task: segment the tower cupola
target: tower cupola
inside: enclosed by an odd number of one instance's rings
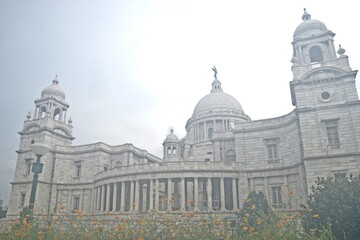
[[[171,128],[170,132],[165,139],[163,143],[163,154],[165,160],[178,160],[179,158],[179,142],[178,138],[174,132],[175,131]]]

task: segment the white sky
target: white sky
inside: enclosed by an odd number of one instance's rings
[[[15,168],[19,138],[18,134],[28,111],[34,112],[34,100],[40,96],[41,90],[50,85],[55,75],[59,75],[60,87],[66,92],[66,101],[71,105],[67,116],[72,116],[74,128],[75,145],[102,142],[112,145],[119,145],[129,142],[162,158],[162,142],[172,126],[180,139],[185,135],[185,123],[191,116],[196,103],[211,90],[213,75],[211,68],[216,64],[219,79],[225,92],[235,97],[253,120],[281,116],[292,111],[289,86],[292,76],[290,60],[292,56],[292,36],[295,29],[302,21],[303,8],[306,7],[312,18],[323,21],[329,29],[336,33],[335,39],[336,49],[339,43],[347,50],[353,70],[360,68],[360,37],[357,24],[358,9],[356,1],[295,0],[219,1],[202,0],[122,1],[69,0],[49,1],[20,1],[0,0],[0,88],[2,92],[0,98],[1,121],[0,156],[0,197],[7,203]]]

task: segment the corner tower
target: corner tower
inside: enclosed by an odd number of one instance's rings
[[[36,159],[35,155],[30,151],[30,145],[36,142],[41,143],[46,143],[52,149],[57,145],[71,145],[74,138],[72,135],[72,119],[67,120],[66,113],[70,105],[65,102],[65,93],[59,88],[59,82],[56,77],[50,86],[46,87],[41,93],[41,97],[35,100],[35,109],[33,117],[29,113],[26,117],[23,128],[20,132],[20,142],[14,179],[12,185],[8,214],[10,216],[17,215],[22,208],[28,206],[30,195],[32,179],[32,175],[31,168]],[[50,152],[41,158],[41,161],[44,165],[43,171],[39,176],[38,190],[36,194],[36,199],[47,198],[51,198],[51,187],[55,160],[54,153]],[[35,203],[35,208],[43,213],[48,213],[49,208],[40,203],[49,203],[43,199]]]
[[[308,192],[318,176],[332,176],[339,172],[347,174],[358,174],[358,165],[360,161],[360,104],[355,83],[357,72],[352,70],[349,63],[348,56],[344,54],[345,50],[341,46],[337,52],[334,46],[334,39],[335,33],[329,30],[323,22],[311,18],[310,14],[305,10],[302,18],[303,22],[299,24],[293,35],[293,51],[292,64],[293,79],[290,83],[292,102],[299,120],[299,135],[301,140],[302,158],[307,178]]]
[[[307,108],[349,102],[358,100],[358,97],[355,86],[355,79],[357,72],[352,70],[349,64],[348,56],[344,55],[345,50],[340,47],[338,57],[334,45],[334,39],[335,33],[329,30],[324,23],[318,20],[312,19],[310,14],[304,8],[304,13],[302,17],[303,22],[297,27],[293,35],[293,56],[291,60],[292,64],[293,79],[290,84],[291,90],[292,104],[298,108]]]

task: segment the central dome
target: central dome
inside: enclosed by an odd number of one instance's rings
[[[193,115],[197,115],[211,111],[216,112],[220,112],[218,111],[225,112],[240,113],[244,114],[242,107],[238,101],[232,96],[226,93],[220,92],[215,92],[209,94],[205,96],[199,101],[194,110]]]

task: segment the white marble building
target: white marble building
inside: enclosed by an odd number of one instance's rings
[[[9,217],[18,215],[20,210],[29,203],[32,178],[31,165],[36,158],[28,147],[34,142],[48,143],[52,150],[41,159],[45,167],[40,175],[36,196],[35,210],[47,215],[54,207],[62,205],[69,211],[79,209],[86,213],[93,212],[100,215],[108,211],[126,213],[156,211],[178,211],[232,213],[239,209],[250,191],[263,191],[272,207],[286,210],[297,209],[300,203],[304,203],[316,177],[340,174],[360,174],[360,105],[355,84],[356,71],[351,70],[345,50],[341,46],[336,53],[333,34],[322,21],[311,19],[310,14],[304,12],[303,19],[293,34],[293,48],[292,65],[293,79],[290,83],[293,111],[281,117],[252,121],[235,98],[223,92],[220,81],[215,77],[212,83],[211,93],[200,99],[186,125],[186,136],[180,140],[172,131],[163,142],[164,156],[159,158],[130,144],[111,146],[101,142],[82,146],[73,146],[72,121],[65,116],[69,107],[57,80],[41,92],[41,97],[35,100],[35,110],[32,116],[28,115],[20,134],[20,144],[8,213]]]

